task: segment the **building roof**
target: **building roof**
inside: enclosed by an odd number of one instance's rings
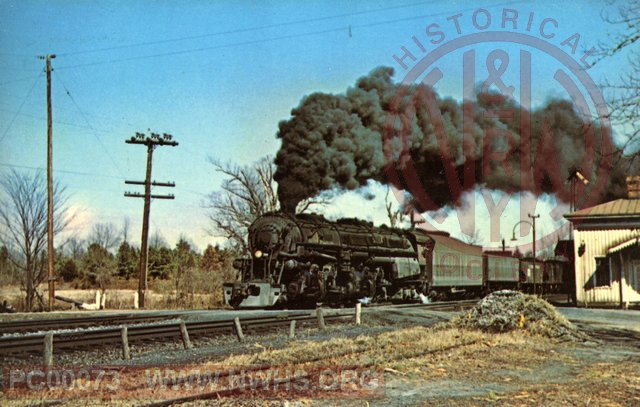
[[[576,211],[564,216],[576,225],[583,224],[592,224],[594,227],[596,223],[600,226],[606,226],[613,224],[620,226],[636,227],[640,222],[640,199],[619,199]]]
[[[617,252],[625,249],[634,245],[638,246],[640,239],[639,237],[634,237],[630,239],[614,246],[613,246],[607,250],[609,254]]]
[[[633,216],[640,216],[640,199],[620,199],[587,208],[565,215],[566,218],[591,217],[605,217],[626,216],[624,217]]]

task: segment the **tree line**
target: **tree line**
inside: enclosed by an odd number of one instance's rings
[[[46,246],[47,224],[47,198],[46,181],[42,172],[28,173],[13,171],[0,178],[0,271],[0,286],[18,285],[23,293],[23,306],[24,310],[44,309],[45,303],[40,287],[47,279],[47,254]],[[86,239],[71,237],[58,244],[55,250],[55,274],[59,283],[66,282],[77,288],[98,288],[104,291],[130,279],[137,280],[139,273],[140,248],[129,241],[129,222],[126,218],[120,231],[113,223],[96,223]],[[223,281],[233,281],[236,276],[231,264],[238,253],[233,249],[210,245],[200,254],[190,243],[187,237],[181,237],[175,247],[171,248],[157,232],[150,240],[148,263],[148,275],[151,280],[171,280],[178,304],[182,294],[199,291],[192,283],[204,274],[208,280],[215,280],[214,289],[221,289]],[[69,224],[72,218],[67,206],[68,198],[64,188],[57,183],[54,187],[54,235],[58,236]]]

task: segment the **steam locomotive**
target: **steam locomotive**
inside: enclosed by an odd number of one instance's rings
[[[468,244],[451,237],[445,232],[416,229],[405,230],[386,227],[374,227],[372,223],[352,218],[330,221],[317,214],[292,214],[274,212],[258,217],[249,228],[248,237],[250,256],[236,259],[233,263],[239,274],[238,281],[223,285],[225,302],[233,307],[308,306],[318,303],[342,304],[367,298],[372,302],[399,299],[405,300],[428,297],[432,300],[479,296],[491,291],[507,288],[530,292],[570,293],[572,271],[569,260],[564,257],[556,257],[543,262],[530,258],[523,258],[509,251],[483,251],[482,247]]]

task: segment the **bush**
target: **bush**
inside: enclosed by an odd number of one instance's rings
[[[58,270],[58,275],[63,278],[64,282],[70,282],[79,277],[79,271],[76,262],[70,258],[66,260]]]
[[[221,306],[223,302],[222,289],[223,280],[222,273],[202,271],[196,268],[190,268],[177,275],[173,275],[169,280],[161,280],[157,279],[152,282],[152,289],[161,298],[155,298],[149,297],[152,301],[148,303],[147,308],[206,309]]]

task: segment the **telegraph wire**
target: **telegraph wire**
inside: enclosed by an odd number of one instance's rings
[[[29,54],[24,54],[10,53],[0,52],[0,56],[16,57],[23,58],[33,58],[34,56],[35,55]]]
[[[390,20],[369,23],[365,23],[358,25],[353,25],[349,27],[353,28],[367,28],[376,26],[389,24],[425,18],[430,17],[437,17],[445,15],[449,15],[451,11],[443,12],[411,17],[407,17]],[[484,7],[488,9],[496,7],[500,7],[508,5],[512,5],[525,3],[529,3],[529,0],[522,0],[520,1],[499,3],[487,6]],[[463,9],[455,10],[458,12],[462,12],[473,11],[479,8],[476,6]]]
[[[133,56],[129,57],[104,60],[93,62],[59,66],[56,68],[57,70],[117,63],[128,62],[147,59],[181,55],[206,51],[266,43],[289,39],[301,38],[306,37],[337,32],[347,32],[359,28],[366,28],[396,23],[401,22],[440,16],[449,14],[451,12],[441,12],[415,16],[407,17],[390,20],[384,20],[370,23],[366,23],[355,25],[350,24],[342,26],[321,30],[306,32],[252,40],[194,48],[151,54]],[[491,8],[530,2],[527,0],[516,2],[504,2],[486,6],[486,8]],[[470,7],[456,11],[462,12],[476,10],[478,7]]]
[[[135,127],[135,125],[129,122],[129,119],[122,117],[109,116],[109,117],[97,114],[89,113],[85,113],[89,117],[108,120],[112,123],[119,122],[121,126],[125,126]],[[89,128],[85,125],[79,124],[78,123],[55,120],[52,122],[56,123],[71,126],[82,128]],[[46,121],[46,117],[39,116],[26,113],[20,113],[19,115]],[[109,130],[102,128],[93,127],[96,131],[104,133],[114,133],[116,125]],[[56,110],[61,110],[71,112],[71,111],[76,112],[77,109],[63,106],[56,106]],[[0,100],[0,104],[3,104],[7,106],[13,106],[13,104],[5,100]],[[9,113],[15,113],[14,109],[0,108],[0,110]],[[7,96],[12,97],[16,95],[7,94]]]
[[[85,54],[111,51],[115,50],[133,48],[177,42],[221,36],[232,34],[237,34],[295,25],[305,24],[336,19],[399,9],[416,7],[417,6],[431,4],[434,0],[400,5],[340,14],[285,22],[254,27],[249,27],[190,36],[152,41],[149,41],[123,45],[70,52],[64,53],[57,53],[58,56],[72,56]]]
[[[102,173],[93,173],[76,171],[68,170],[54,169],[54,172],[57,173],[73,175],[81,176],[98,177],[108,178],[120,180],[124,180],[124,177],[115,176]],[[37,171],[44,171],[46,168],[16,164],[0,162],[0,167],[16,168],[32,170]],[[187,188],[176,186],[176,190],[184,191],[191,194],[206,197],[210,195],[205,193],[200,192]],[[119,188],[117,191],[120,192]],[[197,207],[192,205],[190,206]]]
[[[81,67],[101,65],[114,63],[127,62],[146,59],[188,54],[219,49],[265,43],[287,39],[298,38],[336,32],[344,31],[344,27],[328,29],[304,33],[287,35],[257,40],[250,40],[226,44],[181,50],[152,54],[107,60],[88,63],[77,64],[73,65],[68,65],[57,67],[58,70],[63,69],[68,69]]]
[[[86,176],[111,178],[121,180],[125,178],[122,177],[100,173],[101,174],[83,172],[67,170],[55,169],[54,168],[54,172],[75,175]],[[16,164],[0,162],[0,166],[4,167],[15,168],[27,169],[32,170],[43,171],[46,169],[42,167],[36,167]]]
[[[54,169],[54,173],[67,174],[72,175],[94,177],[110,178],[111,179],[123,180],[123,178],[117,176],[100,173],[91,173],[67,170]],[[16,164],[0,162],[0,167],[17,168],[38,171],[43,171],[46,169],[42,167],[36,167]],[[176,186],[175,189],[181,191],[204,198],[208,197],[210,194],[197,191],[184,187]],[[196,204],[190,204],[178,199],[175,204],[184,207],[188,207],[194,209],[202,209],[202,207]],[[120,192],[120,189],[110,189],[110,191],[115,191]],[[100,190],[104,190],[104,188],[100,188]],[[84,191],[86,188],[82,188]]]
[[[24,73],[35,73],[39,71],[35,69],[28,69],[16,67],[2,66],[0,66],[0,70],[5,71],[18,71]]]
[[[0,83],[0,86],[4,86],[9,84],[31,80],[32,78],[32,76],[28,76],[30,77],[25,77],[17,79],[15,79],[3,82]]]
[[[0,137],[0,143],[2,143],[8,134],[9,131],[23,107],[29,97],[33,91],[39,80],[42,76],[44,71],[40,71],[40,72],[36,79],[28,91],[18,108],[18,109],[13,116],[8,125],[5,129],[3,133]]]
[[[91,131],[92,134],[96,139],[101,146],[103,150],[114,166],[120,175],[125,178],[124,174],[109,152],[108,150],[89,121],[87,117],[66,86],[63,81],[60,75],[54,71],[56,79],[60,82],[64,89],[67,95],[71,100]]]
[[[76,123],[64,121],[57,120],[53,120],[53,123],[65,126],[70,126],[83,129],[91,129],[91,127],[84,125]],[[41,121],[45,121],[48,119],[45,117],[39,116],[32,114],[26,113],[22,113],[18,112],[18,115]],[[97,129],[93,128],[96,132],[107,133],[109,134],[114,132],[113,131],[109,131],[102,129]],[[2,108],[0,108],[0,111],[14,114],[17,113],[13,110]]]

